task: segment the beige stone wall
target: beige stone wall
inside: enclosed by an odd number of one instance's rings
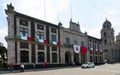
[[[74,51],[72,46],[72,48],[68,47],[65,47],[64,45],[66,42],[66,38],[67,36],[70,40],[70,43],[73,47],[74,43],[74,40],[77,40],[79,46],[81,46],[81,41],[85,42],[84,43],[84,46],[88,47],[87,46],[87,39],[86,35],[80,32],[76,32],[72,31],[68,28],[65,28],[61,27],[60,30],[60,42],[62,47],[60,49],[61,63],[61,64],[65,64],[65,53],[69,51],[71,54],[72,63],[74,63]],[[79,53],[79,63],[81,63],[81,53]],[[87,62],[89,58],[87,57],[87,53],[86,55],[86,60]]]

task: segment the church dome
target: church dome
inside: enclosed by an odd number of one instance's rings
[[[106,20],[103,24],[103,28],[107,28],[105,29],[110,28],[111,28],[111,22],[106,19]]]

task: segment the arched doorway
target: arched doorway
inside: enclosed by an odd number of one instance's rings
[[[67,64],[71,64],[72,63],[71,58],[71,54],[68,50],[66,53],[65,51],[65,63]]]
[[[85,54],[81,54],[81,64],[85,63],[86,61],[86,55]]]
[[[74,63],[77,65],[79,65],[79,54],[75,53],[74,54]]]

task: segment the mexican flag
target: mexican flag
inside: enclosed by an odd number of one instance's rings
[[[74,51],[75,53],[79,53],[80,51],[80,46],[78,45],[74,45]]]
[[[49,44],[59,45],[58,46],[60,45],[60,42],[53,41],[49,41]]]

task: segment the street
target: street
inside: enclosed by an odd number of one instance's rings
[[[83,69],[80,67],[72,67],[74,68],[70,67],[64,68],[59,68],[55,69],[54,67],[54,69],[50,69],[40,70],[41,69],[37,70],[25,70],[25,72],[17,72],[19,71],[15,72],[11,72],[13,73],[8,72],[7,74],[7,72],[5,73],[1,72],[0,75],[120,75],[120,64],[103,64],[105,65],[95,66],[95,68],[87,68]]]

